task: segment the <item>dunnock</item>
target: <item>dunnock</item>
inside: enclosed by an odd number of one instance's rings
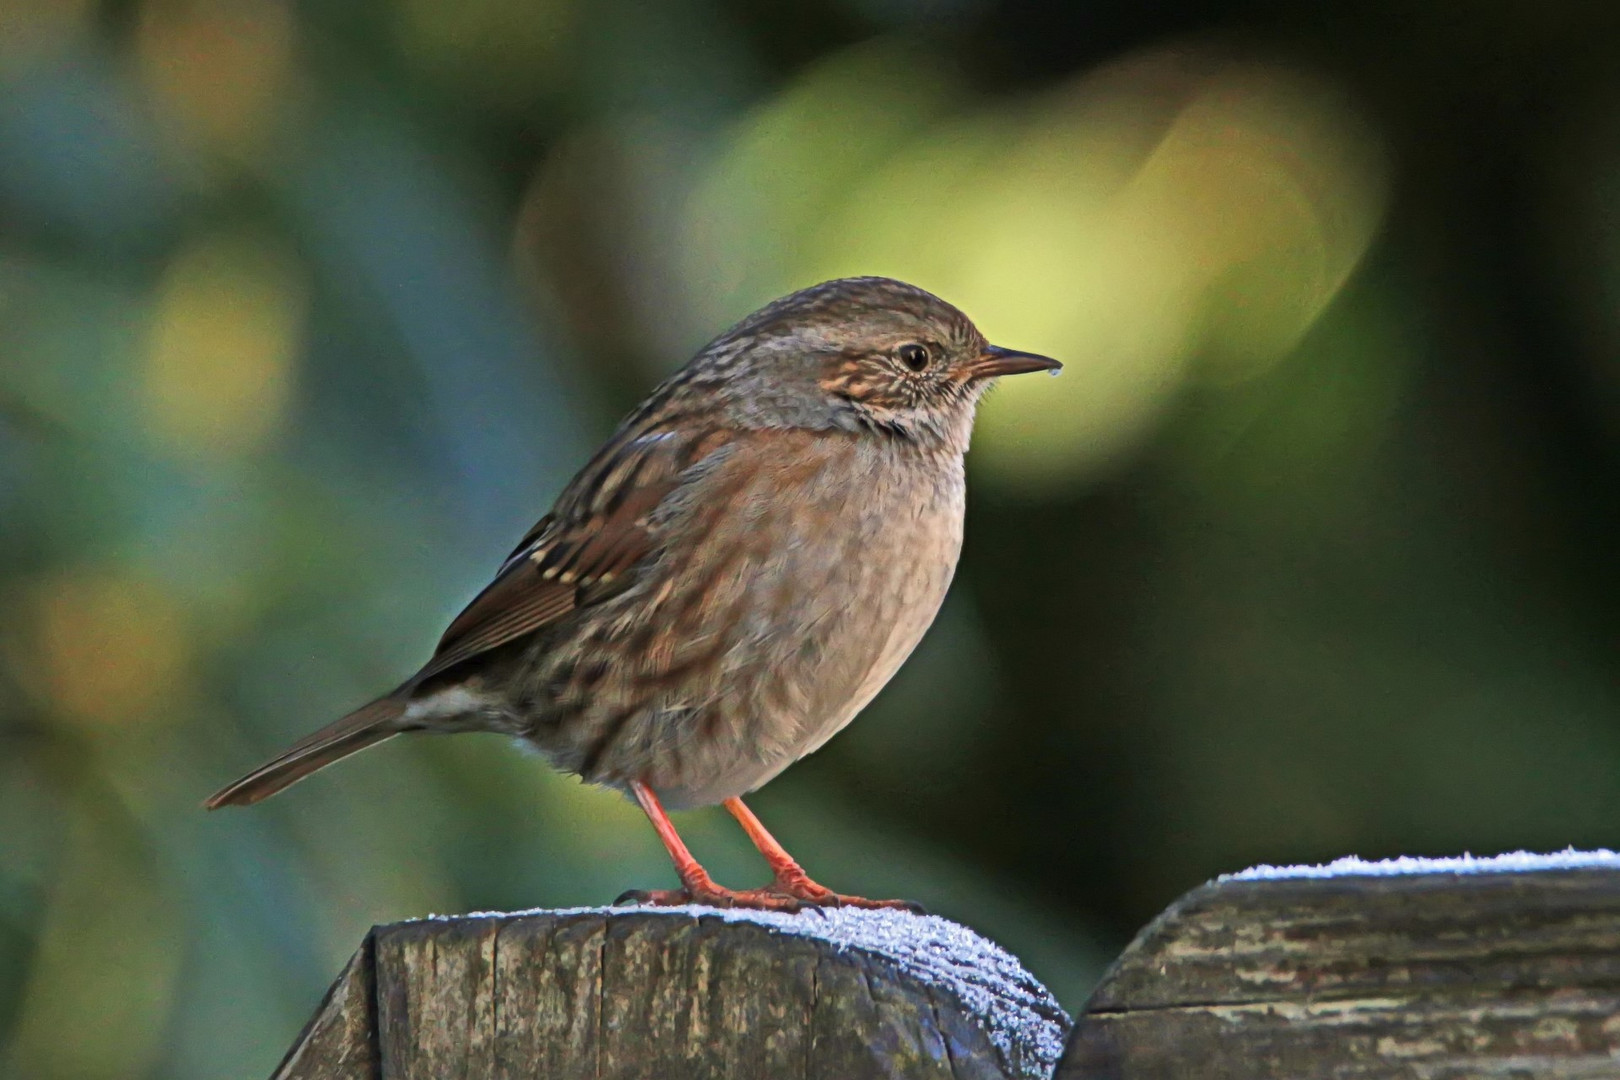
[[[803,905],[910,906],[836,894],[812,881],[739,799],[838,733],[888,681],[935,618],[957,563],[963,530],[965,454],[977,403],[992,378],[1060,367],[1052,359],[991,346],[961,311],[919,288],[881,277],[832,280],[775,301],[713,341],[629,416],[501,567],[494,580],[448,627],[432,660],[399,688],[309,736],[207,800],[207,807],[255,803],[330,763],[401,732],[496,731],[530,740],[558,767],[635,797],[675,862],[682,889],[630,894],[644,901],[795,909]],[[736,817],[776,874],[770,887],[740,892],[718,887],[690,854],[663,810],[721,803]]]

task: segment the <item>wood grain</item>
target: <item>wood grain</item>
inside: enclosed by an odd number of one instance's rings
[[[757,1077],[850,1080],[870,1077],[978,1080],[1051,1075],[1068,1021],[1046,992],[1005,954],[984,942],[962,949],[964,930],[944,921],[891,912],[830,912],[753,922],[712,914],[596,910],[424,920],[375,928],[275,1076],[275,1080],[501,1080],[544,1077],[641,1078]],[[955,950],[968,958],[953,968],[939,950]]]
[[[1147,927],[1119,959],[1084,1007],[1057,1075],[1060,1079],[1194,1077],[1216,1080],[1269,1080],[1273,1078],[1573,1078],[1620,1077],[1620,870],[1559,870],[1528,873],[1425,874],[1221,881],[1193,890]]]
[[[306,1027],[272,1076],[272,1080],[289,1080],[312,1077],[342,1077],[357,1080],[380,1080],[377,1056],[373,944],[369,935],[329,990]]]

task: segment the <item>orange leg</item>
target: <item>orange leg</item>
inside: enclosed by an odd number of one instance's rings
[[[922,913],[921,905],[905,900],[871,900],[861,897],[838,894],[813,881],[802,868],[769,832],[758,818],[738,797],[724,800],[723,805],[739,823],[770,866],[774,875],[774,882],[762,892],[790,897],[812,906],[846,906],[866,908],[896,908]]]
[[[678,890],[629,891],[618,898],[618,903],[632,901],[659,906],[698,904],[722,907],[746,907],[797,912],[805,902],[794,896],[771,890],[734,891],[717,885],[692,855],[679,836],[654,792],[642,782],[632,781],[629,786],[638,803],[653,825],[671,858],[682,884]]]
[[[632,782],[631,789],[638,803],[650,821],[671,858],[684,889],[693,895],[716,891],[718,888],[708,874],[692,855],[678,834],[655,794],[645,785],[639,782]]]

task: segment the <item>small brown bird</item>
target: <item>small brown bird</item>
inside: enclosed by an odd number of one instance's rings
[[[682,888],[626,895],[657,904],[688,902],[794,910],[804,905],[912,906],[836,894],[811,880],[740,800],[841,730],[891,678],[936,616],[958,560],[963,528],[965,455],[977,402],[994,377],[1060,368],[1055,360],[991,346],[964,314],[934,295],[898,281],[870,276],[830,281],[787,296],[756,312],[704,348],[631,414],[503,564],[492,583],[451,623],[428,664],[394,691],[311,735],[207,800],[207,808],[256,802],[335,761],[402,732],[498,732],[527,739],[561,769],[631,794],[647,814],[674,862]],[[717,886],[690,854],[663,809],[719,804],[735,816],[775,873],[764,889],[736,891]]]

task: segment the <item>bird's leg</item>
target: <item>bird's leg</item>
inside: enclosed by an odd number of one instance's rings
[[[836,894],[814,882],[802,868],[769,832],[758,818],[739,798],[734,797],[724,801],[723,805],[741,825],[749,838],[764,857],[774,873],[774,887],[787,894],[798,896],[808,902],[820,904],[835,904],[839,898]]]
[[[845,906],[867,908],[891,908],[923,913],[921,906],[911,901],[899,900],[875,900],[835,893],[814,881],[770,833],[759,819],[739,798],[724,799],[723,805],[741,825],[750,839],[769,864],[774,874],[773,884],[761,892],[792,898],[812,906]]]
[[[693,897],[718,891],[718,886],[692,855],[678,834],[655,794],[644,783],[634,781],[629,785],[639,805],[650,821],[670,856],[685,893]]]
[[[734,891],[717,885],[692,855],[678,834],[654,792],[644,782],[632,781],[629,786],[638,803],[658,834],[673,862],[683,887],[676,890],[629,891],[618,898],[618,904],[631,901],[659,906],[699,904],[721,907],[745,907],[797,912],[805,901],[792,895],[771,890]]]

